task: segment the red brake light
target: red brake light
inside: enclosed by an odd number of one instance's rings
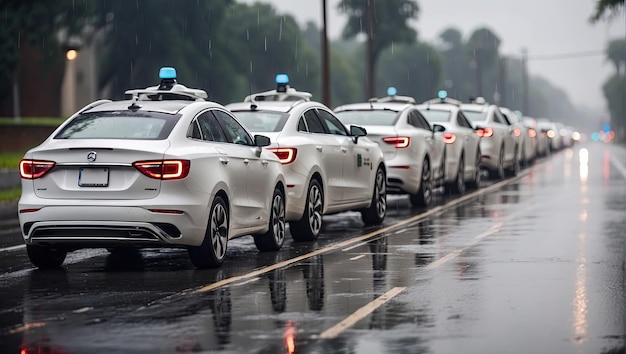
[[[158,160],[156,161],[140,161],[133,163],[133,166],[145,175],[151,178],[165,180],[180,179],[184,178],[188,175],[190,168],[190,160]]]
[[[36,179],[41,177],[49,171],[55,166],[55,162],[49,161],[42,161],[26,159],[21,159],[19,166],[20,174],[21,178],[28,179]]]
[[[521,134],[521,130],[519,128],[515,128],[513,131],[513,135],[517,137],[519,137]]]
[[[490,137],[494,135],[494,132],[492,128],[483,128],[476,130],[476,133],[481,137]]]
[[[277,155],[282,165],[283,164],[289,164],[296,160],[297,150],[296,148],[269,148],[268,150],[273,152],[273,153]]]
[[[453,144],[456,140],[456,135],[453,133],[444,133],[443,135],[443,139],[446,144]]]
[[[528,134],[531,138],[535,138],[537,135],[536,131],[532,128],[529,128],[528,133]]]
[[[409,146],[410,144],[410,137],[386,137],[382,139],[385,143],[393,145],[397,148],[405,148]]]

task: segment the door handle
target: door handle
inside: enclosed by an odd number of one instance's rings
[[[346,153],[347,151],[347,149],[343,147],[342,146],[341,151],[342,153]]]
[[[223,165],[227,165],[229,161],[227,158],[219,158],[219,160]]]
[[[268,161],[266,160],[262,160],[261,162],[263,166],[263,167],[267,167],[268,165]]]
[[[250,159],[245,159],[243,160],[244,164],[248,165],[250,161],[248,160]]]
[[[324,151],[323,150],[322,146],[316,146],[316,150],[320,152]]]

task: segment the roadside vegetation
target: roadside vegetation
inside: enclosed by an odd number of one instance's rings
[[[0,189],[0,202],[7,201],[11,201],[19,199],[19,198],[21,194],[21,190],[20,186],[15,188],[7,189]]]

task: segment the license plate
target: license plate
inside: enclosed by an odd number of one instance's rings
[[[80,168],[79,175],[78,185],[82,187],[108,187],[109,168],[105,167],[103,168]]]

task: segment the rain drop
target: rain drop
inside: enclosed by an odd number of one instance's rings
[[[264,48],[267,53],[267,39],[265,36],[264,43]]]

